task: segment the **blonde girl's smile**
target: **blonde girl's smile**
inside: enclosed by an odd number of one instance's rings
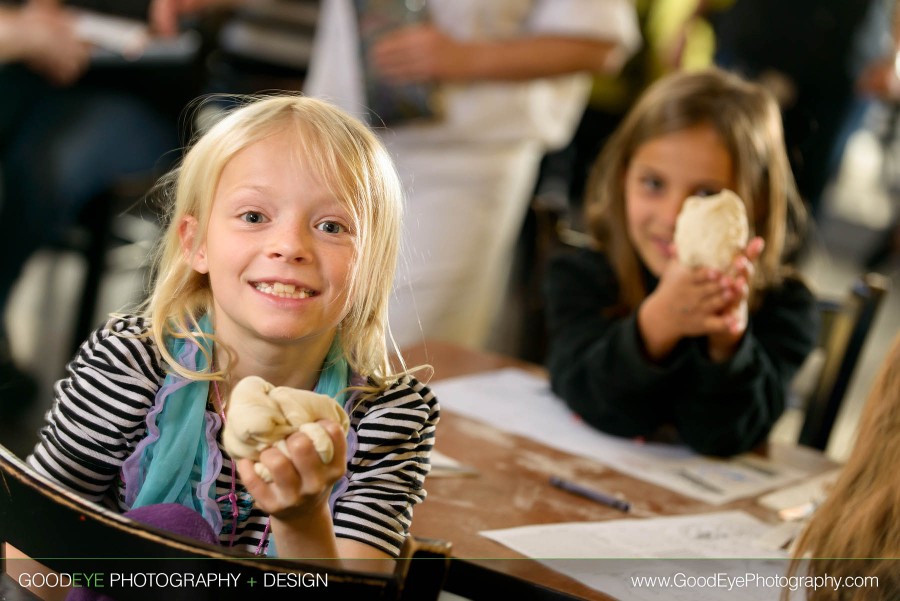
[[[299,300],[309,298],[316,295],[316,291],[297,283],[276,281],[272,282],[250,282],[256,289],[264,294],[280,298]]]

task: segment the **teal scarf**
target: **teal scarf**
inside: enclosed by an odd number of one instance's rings
[[[171,371],[165,379],[146,418],[147,434],[123,464],[122,475],[125,485],[125,502],[131,508],[162,503],[178,503],[199,512],[217,533],[222,531],[222,520],[215,497],[215,481],[221,470],[223,457],[215,439],[223,423],[217,414],[206,410],[210,383],[202,380],[189,380]],[[349,385],[350,373],[337,334],[327,354],[315,391],[332,397],[343,407],[344,401],[341,391]],[[209,371],[207,356],[212,358],[212,346],[208,338],[200,337],[200,342],[207,354],[190,338],[167,338],[166,347],[180,365],[193,371]],[[212,334],[212,323],[207,314],[198,321],[202,332]]]

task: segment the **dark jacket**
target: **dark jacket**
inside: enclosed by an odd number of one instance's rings
[[[674,427],[683,442],[703,454],[730,455],[748,450],[764,440],[784,409],[790,381],[817,341],[818,319],[814,296],[802,282],[787,278],[779,288],[768,291],[759,309],[750,316],[748,328],[734,356],[727,362],[716,364],[707,357],[705,337],[682,339],[662,365],[647,360],[634,312],[618,319],[604,315],[604,309],[617,305],[618,281],[604,254],[584,250],[554,258],[548,270],[544,285],[550,345],[548,363],[553,391],[588,423],[605,432],[621,436],[657,438],[660,432]],[[659,280],[646,272],[648,290],[654,290]]]

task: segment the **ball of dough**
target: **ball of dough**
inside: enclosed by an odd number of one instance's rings
[[[721,271],[727,270],[737,254],[746,247],[749,237],[749,227],[745,204],[735,193],[729,190],[723,190],[718,194],[707,197],[692,196],[686,200],[676,221],[674,240],[678,259],[682,264],[693,267],[698,266],[712,267]]]
[[[222,438],[223,447],[234,459],[245,458],[257,460],[261,451],[274,446],[287,455],[287,448],[284,440],[292,433],[300,431],[310,438],[323,463],[329,463],[333,457],[333,444],[326,431],[315,421],[327,419],[339,424],[345,437],[349,429],[349,418],[346,412],[329,396],[305,390],[274,386],[260,377],[250,376],[240,380],[233,390],[228,404]],[[271,475],[262,463],[255,463],[255,471],[267,482],[271,481]]]

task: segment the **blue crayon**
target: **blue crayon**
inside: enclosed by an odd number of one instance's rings
[[[629,502],[618,498],[555,476],[550,476],[550,484],[555,487],[580,496],[604,505],[628,513],[632,507]]]

